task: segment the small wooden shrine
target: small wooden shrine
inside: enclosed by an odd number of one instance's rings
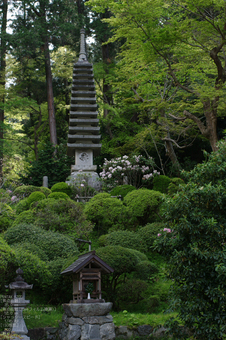
[[[60,274],[65,275],[73,275],[73,303],[95,303],[106,302],[102,299],[101,284],[101,274],[109,274],[115,271],[96,255],[95,251],[92,251],[85,254],[78,256],[80,257]],[[91,286],[90,295],[87,294]]]

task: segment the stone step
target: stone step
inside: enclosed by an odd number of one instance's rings
[[[94,77],[95,76],[91,73],[92,74],[84,73],[73,73],[73,78],[88,78],[89,79]]]
[[[93,110],[91,109],[96,110],[98,108],[97,104],[71,104],[71,110],[74,109],[74,110],[78,109],[82,109],[82,111]]]
[[[81,149],[89,149],[87,148],[94,149],[100,149],[102,145],[103,144],[90,144],[86,143],[88,144],[82,143],[67,143],[67,147],[70,148],[76,149],[74,148]]]
[[[70,116],[84,116],[84,118],[89,117],[97,117],[98,113],[99,112],[93,111],[94,112],[85,111],[87,112],[77,111],[70,111]]]
[[[85,85],[87,84],[73,84],[72,87],[72,91],[76,91],[76,89],[81,90],[81,89],[93,91],[95,88],[94,82],[93,84]]]
[[[74,73],[79,72],[89,72],[87,73],[93,72],[93,68],[92,67],[90,68],[76,67],[74,67],[73,70],[73,72],[76,72]]]
[[[91,124],[95,125],[93,124],[97,124],[99,123],[99,119],[78,119],[70,118],[69,121],[70,125],[72,123],[80,124],[78,123],[83,124],[87,124],[91,125]]]
[[[97,91],[71,91],[72,96],[73,95],[72,99],[77,97],[78,96],[83,96],[92,97],[94,96],[95,98],[96,92]]]
[[[92,140],[96,141],[97,140],[99,141],[101,137],[100,135],[78,135],[68,134],[68,140],[71,139],[76,140],[81,139],[88,140]]]
[[[80,62],[82,61],[78,61],[74,66],[74,67],[79,68],[92,68],[93,67],[92,64],[87,61],[83,62],[85,61]]]
[[[72,96],[71,101],[81,102],[84,101],[82,102],[87,102],[92,103],[92,102],[96,103],[96,97],[91,98],[93,97],[73,97]]]
[[[82,126],[83,127],[79,126],[69,126],[69,131],[70,133],[77,132],[91,132],[93,134],[98,134],[100,130],[100,127],[99,126],[97,127],[90,126],[86,127]]]

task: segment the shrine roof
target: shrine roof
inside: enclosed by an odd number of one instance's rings
[[[61,274],[66,275],[80,272],[81,270],[91,262],[97,264],[102,271],[102,272],[107,273],[111,273],[115,270],[108,265],[100,258],[95,254],[95,251],[92,251],[85,254],[81,255],[80,255],[78,259],[63,271],[62,270]]]

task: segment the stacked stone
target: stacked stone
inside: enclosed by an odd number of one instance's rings
[[[92,64],[85,62],[78,62],[74,65],[73,74],[73,82],[71,102],[70,118],[69,123],[68,146],[69,153],[74,154],[75,149],[79,149],[80,151],[90,149],[95,151],[101,148],[101,144],[99,144],[100,138],[101,136],[99,135],[100,127],[98,126],[99,120],[97,117],[98,114],[95,94],[96,95],[93,76],[93,71]]]
[[[112,307],[112,303],[107,303],[79,304],[71,303],[69,304],[64,304],[63,307],[65,312],[63,316],[63,320],[60,325],[60,329],[58,333],[60,340],[111,340],[115,339],[115,328],[112,317],[109,313]]]
[[[78,62],[75,63],[73,71],[73,79],[70,114],[68,140],[68,155],[75,156],[75,164],[71,168],[71,177],[75,179],[78,173],[82,172],[87,175],[88,174],[91,179],[90,185],[95,187],[93,183],[99,178],[96,172],[97,167],[93,163],[93,156],[101,150],[100,137],[100,127],[98,126],[99,120],[97,117],[98,113],[97,111],[96,96],[94,81],[93,69],[92,65],[87,60],[85,45],[85,30],[81,28],[81,39],[80,52]]]

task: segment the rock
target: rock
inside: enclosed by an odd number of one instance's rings
[[[113,321],[113,317],[111,315],[108,315],[104,316],[91,316],[81,318],[83,319],[85,323],[93,324],[97,324],[101,325],[105,323],[112,323]]]
[[[146,336],[150,335],[151,332],[152,334],[153,328],[153,327],[149,325],[141,325],[143,326],[139,326],[137,329],[138,334],[141,336]]]
[[[44,338],[45,336],[45,332],[44,328],[34,328],[36,329],[32,329],[28,330],[28,334],[27,335],[31,338],[29,339],[35,340],[39,340]]]
[[[45,327],[45,332],[51,334],[55,334],[58,330],[58,328],[54,327]]]
[[[117,337],[124,339],[131,338],[133,336],[133,332],[126,327],[128,326],[118,326],[120,327],[115,327],[116,338]]]
[[[68,328],[67,336],[67,340],[76,340],[80,338],[81,334],[81,327],[78,325],[69,325]]]
[[[167,329],[162,326],[154,332],[152,333],[153,337],[158,338],[159,338],[163,337]]]
[[[80,325],[80,326],[84,324],[84,321],[82,319],[78,318],[70,317],[71,318],[67,318],[65,322],[69,324],[76,325]]]
[[[112,307],[112,302],[107,302],[109,303],[97,303],[85,304],[87,303],[79,304],[74,303],[72,304],[63,304],[63,308],[64,308],[66,314],[70,317],[72,316],[81,318],[87,316],[103,316],[107,315],[110,311]]]
[[[98,325],[93,325],[85,324],[82,326],[81,339],[82,340],[101,340],[100,333],[100,326]]]
[[[115,327],[113,323],[106,323],[100,326],[100,332],[101,340],[111,340],[115,339]]]

